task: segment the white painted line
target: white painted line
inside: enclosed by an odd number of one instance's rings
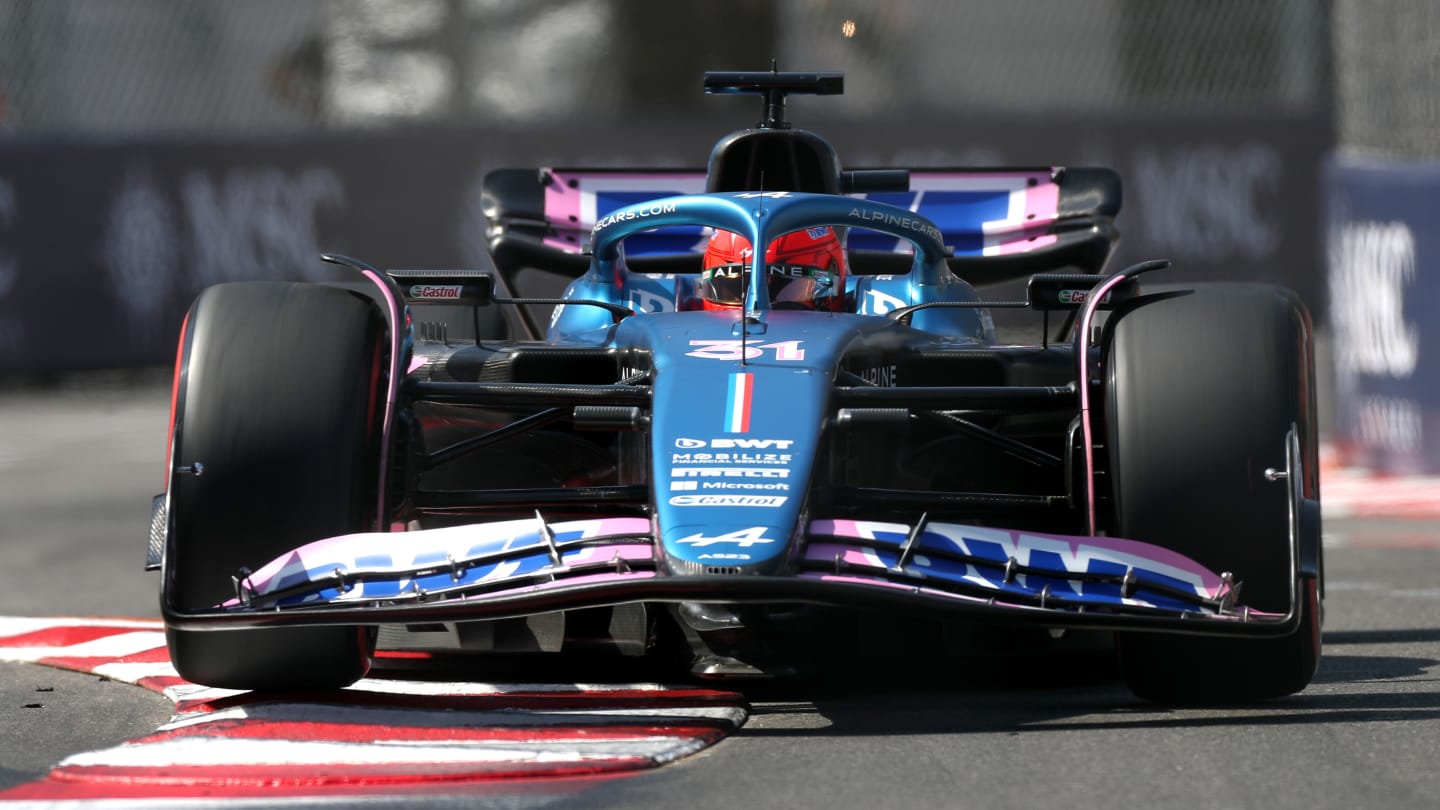
[[[475,710],[423,709],[288,702],[237,706],[211,712],[196,712],[177,717],[158,728],[162,732],[220,722],[246,720],[264,720],[294,722],[370,724],[398,726],[441,727],[519,727],[545,725],[612,725],[617,718],[634,717],[639,723],[657,718],[719,722],[737,725],[746,718],[745,710],[734,706],[663,707],[638,705],[632,708],[560,709],[551,710],[521,707],[512,709]]]
[[[74,755],[63,760],[58,767],[117,767],[153,769],[169,767],[230,765],[252,767],[310,765],[432,765],[506,762],[549,763],[614,759],[618,756],[641,754],[595,753],[547,750],[541,747],[472,744],[460,745],[392,745],[381,742],[363,744],[265,739],[236,739],[220,737],[189,737],[161,742],[131,745]]]

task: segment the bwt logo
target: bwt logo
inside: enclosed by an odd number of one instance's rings
[[[676,447],[682,449],[697,449],[709,447],[715,449],[769,449],[788,450],[794,444],[794,440],[736,438],[719,438],[708,440],[681,437],[675,440]]]

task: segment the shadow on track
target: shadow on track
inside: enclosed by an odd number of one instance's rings
[[[1289,697],[1242,705],[1171,708],[1138,700],[1123,685],[1110,647],[1094,638],[1061,652],[1007,653],[936,659],[860,658],[801,677],[770,680],[708,680],[691,677],[678,662],[627,658],[485,657],[458,655],[421,662],[388,661],[384,676],[428,680],[456,678],[545,683],[565,679],[597,684],[660,683],[677,688],[739,693],[750,706],[750,719],[735,737],[825,737],[1110,729],[1184,728],[1331,723],[1393,722],[1440,719],[1440,690],[1394,694],[1336,693],[1335,688],[1420,677],[1440,660],[1398,655],[1364,655],[1364,645],[1422,643],[1440,640],[1440,629],[1331,632],[1325,635],[1327,646],[1350,649],[1325,655],[1309,690]]]
[[[1325,656],[1309,690],[1283,698],[1237,705],[1171,707],[1145,702],[1133,696],[1122,684],[1112,656],[1107,651],[1082,654],[1040,655],[976,661],[969,668],[939,667],[920,672],[897,669],[858,671],[805,681],[735,686],[751,701],[752,720],[736,736],[867,736],[1204,727],[1421,721],[1440,719],[1440,690],[1392,693],[1337,692],[1333,687],[1353,684],[1359,687],[1420,676],[1440,661],[1421,657],[1341,655]],[[1381,634],[1388,642],[1397,634]]]

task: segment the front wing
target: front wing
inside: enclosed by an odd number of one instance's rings
[[[783,576],[732,575],[721,562],[702,573],[667,574],[657,554],[650,520],[630,517],[600,518],[550,524],[537,518],[406,532],[355,534],[315,541],[235,579],[236,597],[206,612],[184,612],[164,605],[165,618],[171,626],[192,629],[496,619],[550,611],[638,602],[710,601],[824,604],[986,620],[1012,620],[1042,625],[1247,636],[1281,636],[1299,627],[1299,547],[1292,531],[1292,600],[1286,614],[1255,611],[1238,602],[1239,584],[1230,574],[1218,574],[1177,553],[1150,544],[1117,538],[1054,535],[948,523],[905,524],[854,520],[812,520],[790,574]]]

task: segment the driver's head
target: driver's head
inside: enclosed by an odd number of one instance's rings
[[[767,282],[772,306],[776,308],[801,308],[836,311],[842,308],[845,292],[846,263],[841,242],[832,228],[821,226],[788,233],[772,241],[766,251]],[[752,246],[746,238],[729,231],[717,230],[712,236],[705,251],[700,287],[705,309],[728,309],[741,307],[744,295],[743,272],[753,260]]]

